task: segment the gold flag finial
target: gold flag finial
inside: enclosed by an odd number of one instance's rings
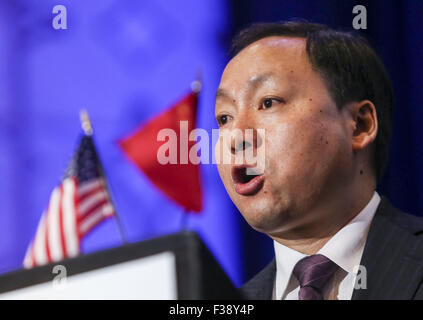
[[[199,93],[201,91],[202,87],[202,73],[199,71],[197,74],[196,78],[191,84],[191,90],[196,93]]]
[[[191,83],[191,90],[196,93],[200,92],[202,87],[202,84],[200,80],[196,80]]]
[[[91,135],[93,134],[93,130],[91,124],[88,114],[88,112],[84,109],[80,111],[80,116],[81,126],[83,130],[86,135]]]

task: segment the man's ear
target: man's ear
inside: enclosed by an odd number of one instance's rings
[[[353,132],[352,141],[352,146],[354,152],[359,151],[364,149],[375,140],[377,135],[378,129],[378,125],[376,109],[374,105],[371,101],[367,100],[362,101],[353,103],[349,106],[352,118],[354,122],[355,127]]]

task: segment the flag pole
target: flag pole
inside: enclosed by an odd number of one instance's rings
[[[109,199],[112,206],[113,206],[116,220],[119,231],[123,244],[127,244],[128,243],[121,220],[118,214],[115,206],[112,199],[112,195],[110,186],[107,182],[107,181],[104,169],[100,160],[99,163],[100,170],[104,178],[105,187],[108,193]],[[92,137],[93,133],[93,129],[89,117],[88,112],[84,109],[80,111],[80,117],[81,125],[82,129],[87,136]]]
[[[198,95],[202,88],[202,76],[201,72],[198,72],[198,73],[195,80],[191,82],[190,88],[191,86],[191,91]],[[185,207],[182,214],[181,223],[182,231],[187,231],[188,229],[188,222],[189,210]]]
[[[184,208],[181,219],[181,230],[184,231],[188,231],[188,220],[189,210],[186,208]]]

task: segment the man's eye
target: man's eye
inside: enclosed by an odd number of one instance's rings
[[[267,109],[272,107],[274,102],[278,102],[278,100],[273,98],[266,98],[265,100],[264,98],[262,105],[263,109]]]
[[[262,107],[263,109],[267,109],[272,107],[275,102],[277,103],[281,102],[281,100],[274,98],[267,98],[263,100],[261,108]]]
[[[271,108],[273,104],[273,99],[268,99],[270,98],[266,99],[263,102],[263,107],[264,109]]]
[[[226,115],[222,115],[217,117],[217,121],[219,125],[223,125],[227,123],[228,119],[228,116]]]

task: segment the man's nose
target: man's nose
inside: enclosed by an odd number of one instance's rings
[[[237,130],[232,133],[231,145],[230,147],[231,153],[235,155],[237,152],[246,150],[247,149],[253,147],[257,145],[254,141],[254,137],[251,137],[251,134],[247,134],[248,130],[249,131],[254,129],[247,129],[243,131],[241,130]]]
[[[233,155],[235,155],[239,152],[243,152],[251,148],[255,151],[259,146],[260,148],[261,140],[256,127],[254,123],[244,120],[243,122],[239,121],[232,129],[230,133],[231,139],[226,141],[230,143],[228,147]]]

